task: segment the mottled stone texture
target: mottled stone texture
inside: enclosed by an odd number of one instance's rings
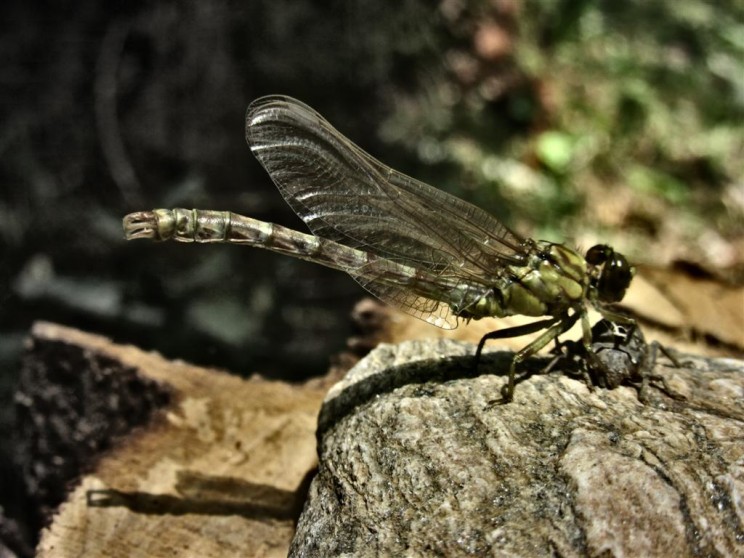
[[[743,556],[744,548],[744,362],[729,359],[705,360],[682,356],[682,367],[672,368],[659,363],[656,369],[685,400],[677,402],[656,389],[645,405],[632,387],[590,390],[581,382],[558,373],[540,374],[541,360],[531,360],[535,373],[517,385],[514,402],[500,405],[500,391],[511,353],[490,353],[477,376],[471,368],[472,345],[441,341],[383,345],[362,361],[329,393],[319,419],[319,467],[289,555],[297,557],[368,556]]]

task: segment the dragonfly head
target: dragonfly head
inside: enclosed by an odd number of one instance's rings
[[[598,301],[606,303],[613,303],[621,301],[635,273],[635,269],[622,254],[614,251],[609,245],[596,245],[588,250],[585,258],[588,264],[593,268],[592,275],[592,284],[596,291]]]

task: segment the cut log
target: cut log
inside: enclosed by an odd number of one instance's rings
[[[165,360],[159,355],[112,343],[106,338],[47,323],[35,324],[17,401],[26,414],[24,437],[28,439],[24,451],[36,456],[26,474],[27,482],[36,485],[51,506],[64,481],[76,484],[46,530],[37,549],[39,557],[91,556],[102,557],[157,557],[192,556],[207,557],[286,556],[310,475],[316,465],[315,432],[318,409],[327,387],[320,382],[297,386],[256,377],[246,380],[218,371]],[[74,479],[75,467],[89,471],[81,479]],[[101,448],[112,447],[101,456]],[[74,456],[74,466],[67,463]]]

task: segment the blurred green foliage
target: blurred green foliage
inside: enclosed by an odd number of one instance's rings
[[[741,194],[744,175],[744,4],[733,0],[712,3],[701,0],[606,1],[530,0],[520,4],[505,2],[471,2],[449,11],[449,30],[462,30],[461,45],[444,36],[445,65],[426,72],[419,90],[400,101],[383,130],[386,137],[406,145],[428,163],[439,163],[448,169],[444,179],[456,182],[467,175],[487,188],[464,194],[476,203],[487,207],[527,232],[550,235],[575,234],[583,228],[615,228],[621,245],[642,246],[649,257],[647,234],[652,231],[660,241],[689,245],[677,255],[699,258],[707,264],[732,265],[742,256],[730,253],[719,261],[706,261],[705,246],[695,245],[704,229],[714,227],[716,235],[733,239],[744,234]],[[675,228],[674,219],[686,221],[686,233],[663,234],[665,226]],[[657,221],[652,227],[633,228],[638,221]],[[595,203],[607,207],[594,212]]]

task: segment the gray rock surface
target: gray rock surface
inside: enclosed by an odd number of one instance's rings
[[[560,373],[540,374],[547,360],[530,359],[533,374],[517,384],[513,403],[499,403],[511,352],[489,353],[476,376],[471,369],[472,345],[442,340],[437,342],[411,342],[377,348],[330,391],[321,412],[318,431],[320,464],[289,555],[297,557],[381,556],[744,556],[744,362],[731,359],[705,359],[683,356],[682,368],[667,367],[663,358],[654,370],[687,399],[676,401],[657,389],[644,405],[632,387],[589,390],[584,383]]]

